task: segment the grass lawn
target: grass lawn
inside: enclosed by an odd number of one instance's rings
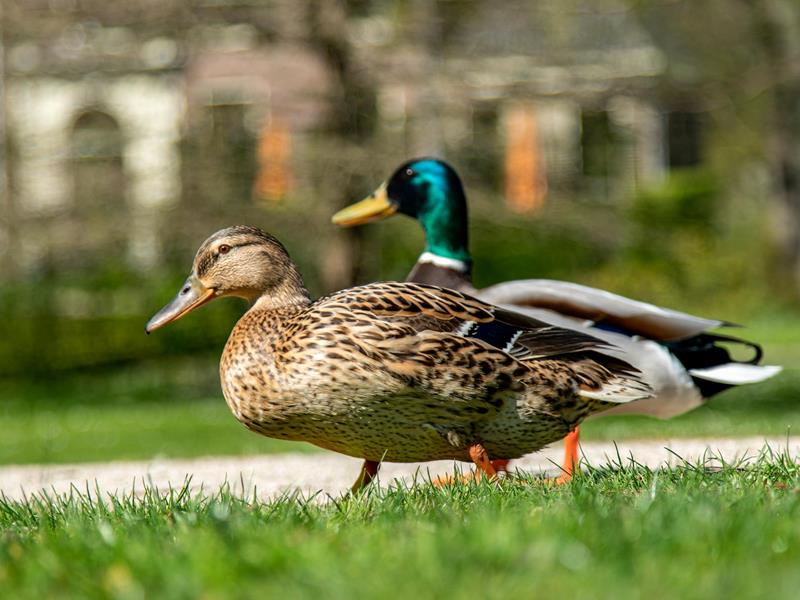
[[[0,381],[0,427],[4,432],[0,439],[0,464],[58,463],[233,454],[245,454],[313,450],[311,446],[270,439],[249,432],[234,418],[222,397],[216,373],[216,356],[177,359],[104,371],[70,375],[43,381]]]
[[[357,498],[341,498],[325,503],[288,497],[264,503],[234,497],[224,491],[208,498],[183,492],[97,502],[79,493],[64,499],[33,498],[25,502],[0,501],[0,598],[81,598],[364,597],[519,598],[734,598],[795,597],[800,583],[800,467],[787,456],[766,456],[746,466],[709,473],[691,463],[667,472],[630,466],[613,469],[587,469],[570,485],[558,489],[535,480],[458,485],[440,489],[427,485],[371,491]]]

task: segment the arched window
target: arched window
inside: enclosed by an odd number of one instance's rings
[[[71,172],[73,181],[73,205],[72,216],[78,232],[70,243],[71,249],[81,251],[83,266],[94,267],[106,259],[124,259],[126,234],[125,228],[128,217],[123,160],[123,136],[118,123],[112,116],[99,110],[88,110],[79,115],[74,122],[71,134],[70,147]],[[93,259],[88,253],[99,253]]]
[[[96,208],[108,209],[114,207],[108,202],[124,203],[124,178],[122,160],[123,141],[120,129],[115,119],[106,113],[96,110],[91,110],[81,114],[74,122],[71,143],[71,154],[74,182],[74,200],[78,212]]]

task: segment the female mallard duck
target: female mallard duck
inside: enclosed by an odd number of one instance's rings
[[[148,334],[216,298],[230,295],[244,298],[252,304],[234,328],[221,355],[220,374],[223,393],[235,417],[253,431],[275,438],[304,441],[366,461],[355,487],[366,485],[375,475],[379,461],[411,462],[441,459],[472,460],[487,477],[495,474],[488,457],[511,460],[561,438],[590,413],[649,396],[649,388],[640,382],[636,369],[607,353],[608,344],[582,332],[555,327],[469,297],[457,291],[410,283],[379,283],[345,290],[312,302],[295,265],[279,240],[255,227],[235,226],[215,233],[202,244],[195,257],[191,274],[175,298],[146,324]]]
[[[698,317],[630,299],[598,289],[567,282],[538,279],[510,281],[477,291],[471,284],[471,256],[468,249],[468,230],[466,197],[460,179],[453,168],[441,160],[425,158],[406,162],[368,198],[335,214],[332,222],[342,226],[352,226],[380,219],[399,212],[417,219],[425,231],[426,247],[406,280],[446,287],[467,293],[562,327],[580,329],[615,346],[614,354],[637,368],[654,391],[653,397],[620,407],[606,413],[639,413],[666,418],[678,415],[698,406],[707,398],[732,386],[763,381],[780,371],[780,367],[757,365],[763,353],[757,344],[707,332],[728,323]],[[562,481],[568,480],[577,459],[578,428],[566,438]],[[734,361],[719,342],[733,342],[749,346],[754,352],[752,359],[745,363]]]

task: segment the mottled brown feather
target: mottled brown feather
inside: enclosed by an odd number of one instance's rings
[[[225,395],[237,417],[249,427],[271,436],[307,441],[339,452],[372,460],[415,461],[450,458],[468,461],[468,445],[480,440],[494,458],[514,458],[561,438],[589,413],[611,405],[581,398],[580,389],[597,388],[620,376],[627,377],[634,371],[617,360],[618,374],[608,369],[590,352],[606,345],[582,333],[553,331],[551,326],[506,312],[454,291],[414,284],[380,283],[338,292],[307,306],[280,310],[259,310],[258,304],[238,323],[224,352],[221,369]],[[521,359],[479,340],[454,333],[465,322],[489,323],[500,318],[531,328],[520,339]],[[265,375],[255,394],[243,388],[256,371]],[[536,331],[546,332],[544,344],[537,344]],[[579,352],[573,360],[566,356]]]

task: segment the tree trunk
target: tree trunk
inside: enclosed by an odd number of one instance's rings
[[[348,36],[348,4],[341,0],[312,0],[309,5],[310,41],[322,55],[334,75],[337,89],[333,98],[328,132],[336,152],[325,158],[349,175],[335,178],[337,189],[331,199],[331,213],[356,201],[370,184],[363,180],[363,166],[369,159],[368,145],[374,135],[376,119],[376,90],[357,59]],[[332,290],[350,286],[358,282],[363,248],[363,230],[358,228],[337,231],[330,246],[321,258],[321,276],[326,289]]]
[[[790,45],[799,33],[798,12],[793,3],[783,1],[767,2],[760,0],[747,0],[755,19],[755,28],[767,58],[772,95],[768,148],[779,199],[780,228],[777,237],[784,264],[784,268],[796,291],[800,292],[800,73],[796,67],[797,55]]]

